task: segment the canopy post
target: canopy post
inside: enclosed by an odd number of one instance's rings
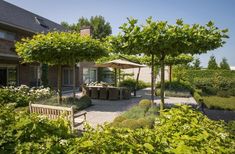
[[[136,96],[136,90],[137,92],[139,78],[141,67],[138,68],[138,73],[137,74],[135,87],[134,92],[134,96]]]

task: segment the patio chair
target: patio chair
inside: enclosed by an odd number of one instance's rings
[[[108,97],[108,91],[106,87],[102,87],[104,88],[100,88],[99,98],[102,99],[106,100]]]
[[[109,91],[109,98],[108,96],[109,100],[118,100],[120,97],[120,93],[118,88],[109,88],[108,93]]]
[[[87,95],[87,96],[91,97],[91,91],[88,87],[84,86],[82,86],[82,91],[83,95]]]
[[[94,87],[92,87],[91,90],[91,98],[94,99],[98,99],[99,97],[99,93],[98,88]]]
[[[131,91],[129,89],[125,88],[122,90],[122,98],[125,99],[130,99],[131,97]]]

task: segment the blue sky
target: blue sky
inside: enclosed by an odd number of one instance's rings
[[[117,1],[111,0],[62,0],[5,0],[18,6],[56,22],[66,21],[69,23],[75,23],[81,16],[89,18],[92,16],[99,15],[104,16],[107,21],[111,24],[113,30],[113,34],[117,34],[119,31],[119,26],[125,22],[127,17],[133,17],[138,19],[140,23],[144,23],[147,17],[152,16],[156,20],[164,20],[170,23],[174,23],[177,19],[182,18],[186,23],[191,24],[195,23],[204,24],[211,20],[215,22],[215,25],[221,28],[228,28],[230,37],[224,47],[218,49],[199,56],[203,66],[207,66],[208,59],[213,54],[216,58],[218,63],[221,61],[222,57],[226,57],[230,65],[235,66],[235,0],[115,0]]]

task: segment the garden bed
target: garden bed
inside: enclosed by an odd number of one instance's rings
[[[203,101],[207,108],[214,109],[232,110],[235,110],[235,98],[234,96],[228,97],[211,96],[203,96],[202,99],[203,97]]]

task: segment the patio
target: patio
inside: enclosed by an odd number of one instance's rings
[[[142,99],[150,99],[151,97],[151,88],[148,88],[137,91],[137,95],[141,95],[143,97],[137,98],[135,97],[128,100],[117,100],[113,101],[105,100],[92,99],[92,104],[94,105],[90,107],[77,113],[78,114],[85,111],[87,112],[87,122],[93,127],[97,127],[95,126],[103,124],[106,122],[111,122],[115,119],[114,118],[121,114],[123,112],[127,110],[134,105],[138,104],[138,102]],[[177,104],[186,104],[194,106],[198,105],[197,104],[193,97],[187,98],[167,97],[166,96],[165,101],[166,106],[171,106]],[[160,101],[160,98],[156,97],[155,98],[155,103],[159,105]],[[79,97],[83,94],[81,92],[76,94],[77,97]],[[72,93],[67,93],[69,94],[65,94],[65,96],[72,96]],[[78,120],[79,122],[79,119],[75,119],[75,121]],[[77,128],[80,129],[82,128]]]

